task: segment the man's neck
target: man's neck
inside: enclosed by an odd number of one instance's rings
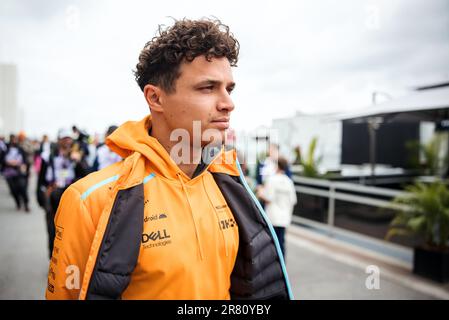
[[[184,142],[170,141],[170,134],[169,130],[164,130],[164,128],[156,127],[153,126],[150,130],[149,134],[153,137],[157,139],[178,166],[182,172],[184,172],[188,177],[192,178],[198,165],[201,161],[202,149],[201,147],[195,147],[190,144],[190,142],[186,142],[186,145],[182,147],[183,152],[188,150],[189,154],[188,161],[184,161],[180,163],[173,156],[178,156],[177,153],[172,156],[171,151],[175,145]]]

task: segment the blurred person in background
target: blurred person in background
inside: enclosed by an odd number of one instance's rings
[[[270,143],[266,158],[263,161],[259,162],[259,165],[257,177],[257,184],[259,185],[263,185],[268,177],[275,174],[276,172],[277,164],[277,160],[279,156],[279,149],[277,145],[276,144]]]
[[[80,129],[75,125],[73,125],[72,128],[72,133],[73,131],[72,137],[74,141],[78,144],[80,149],[83,152],[84,156],[88,157],[89,155],[89,137],[90,137],[88,133]]]
[[[38,177],[37,181],[36,192],[37,201],[40,207],[46,210],[47,206],[47,195],[46,197],[47,184],[45,181],[45,171],[50,159],[50,157],[55,151],[57,147],[57,143],[51,142],[48,135],[44,134],[42,138],[38,152],[38,160],[39,164],[37,168]]]
[[[61,129],[58,134],[58,142],[56,148],[48,155],[43,155],[41,168],[38,180],[38,201],[41,206],[46,212],[46,221],[47,225],[49,254],[51,256],[53,249],[53,245],[55,234],[54,218],[62,195],[69,185],[90,173],[90,169],[87,163],[84,155],[77,142],[73,140],[71,131],[65,129]]]
[[[105,143],[102,143],[98,145],[98,147],[96,153],[97,154],[95,160],[93,168],[93,171],[101,170],[102,169],[117,162],[122,160],[122,157],[121,157],[110,149]],[[116,125],[111,125],[107,130],[105,134],[105,140],[110,135],[118,128]]]
[[[32,140],[33,152],[33,156],[34,172],[37,173],[40,171],[41,160],[40,155],[40,141],[36,139],[34,139]]]
[[[274,174],[267,177],[263,188],[259,189],[258,195],[265,203],[265,209],[268,216],[273,225],[285,259],[285,232],[287,227],[291,224],[293,211],[294,207],[297,202],[297,198],[295,188],[293,182],[286,174],[289,164],[287,160],[283,157],[279,157],[277,161],[276,170]]]
[[[23,206],[26,212],[30,212],[28,203],[29,203],[27,187],[27,180],[29,169],[28,155],[26,153],[20,145],[17,136],[11,135],[4,158],[3,175],[7,181],[9,187],[10,193],[13,197],[15,201],[17,210],[20,210]]]
[[[258,185],[263,185],[268,177],[274,175],[277,171],[277,161],[280,156],[279,145],[270,142],[268,153],[266,158],[258,164],[257,175],[256,179]],[[286,175],[290,178],[293,177],[289,165],[286,171]]]
[[[42,138],[39,149],[40,156],[44,159],[42,160],[48,161],[49,157],[50,157],[51,151],[54,146],[54,145],[50,140],[48,136],[49,135],[44,134]]]
[[[272,143],[270,143],[266,158],[261,161],[258,161],[256,169],[256,194],[260,194],[260,192],[263,188],[268,178],[276,174],[278,166],[277,161],[280,156],[279,149],[279,145]],[[289,178],[293,177],[289,166],[287,166],[286,174]],[[260,198],[259,199],[263,207],[265,207],[265,203],[264,199]]]
[[[7,149],[7,145],[3,136],[1,136],[0,139],[0,172],[2,172],[4,163],[4,158],[6,154]]]
[[[34,150],[35,152],[34,146],[31,140],[27,138],[26,134],[24,131],[20,131],[18,135],[18,141],[19,145],[24,151],[27,157],[27,162],[29,165],[27,169],[27,179],[29,178],[30,170],[32,163],[33,165],[34,157]]]
[[[92,169],[94,171],[93,169],[95,164],[95,161],[97,157],[97,150],[99,143],[98,134],[93,135],[95,136],[90,136],[88,140],[88,144],[87,147],[89,152],[86,158],[88,164]]]

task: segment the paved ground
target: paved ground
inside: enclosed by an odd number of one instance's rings
[[[43,299],[46,285],[46,279],[48,264],[47,238],[44,211],[37,206],[34,194],[35,184],[33,179],[29,189],[31,204],[31,213],[26,213],[23,211],[16,211],[14,201],[7,190],[7,186],[3,178],[0,178],[0,289],[0,299]]]
[[[355,266],[335,260],[324,253],[318,253],[313,249],[308,249],[304,246],[300,246],[293,244],[294,237],[290,236],[287,249],[287,267],[295,298],[300,300],[319,299],[351,299],[364,300],[393,299],[397,300],[430,299],[434,299],[433,296],[414,290],[390,279],[383,276],[382,268],[380,272],[379,289],[367,289],[365,283],[369,274],[366,273],[366,268],[371,263],[359,263]]]
[[[46,234],[44,213],[38,206],[35,200],[34,190],[35,186],[34,179],[30,185],[31,213],[17,212],[13,201],[8,193],[5,181],[0,178],[0,299],[43,299],[46,285],[46,277],[48,264]],[[391,279],[381,278],[380,290],[368,290],[365,285],[367,275],[363,268],[343,263],[306,245],[298,245],[294,235],[290,234],[287,240],[287,266],[294,294],[296,299],[432,299],[432,296],[410,288]]]

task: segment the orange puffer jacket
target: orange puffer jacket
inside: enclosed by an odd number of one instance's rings
[[[197,176],[190,178],[181,171],[158,141],[147,133],[152,124],[149,116],[138,122],[127,122],[116,130],[107,140],[108,146],[125,160],[87,176],[70,186],[63,195],[55,218],[56,234],[49,270],[46,299],[249,299],[292,298],[285,266],[274,231],[260,205],[247,186],[237,160],[235,150],[220,150],[209,165]]]

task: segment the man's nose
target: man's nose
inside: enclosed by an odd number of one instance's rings
[[[224,92],[222,96],[219,102],[218,101],[217,109],[220,111],[225,111],[229,112],[233,111],[235,107],[229,92],[227,91]]]

